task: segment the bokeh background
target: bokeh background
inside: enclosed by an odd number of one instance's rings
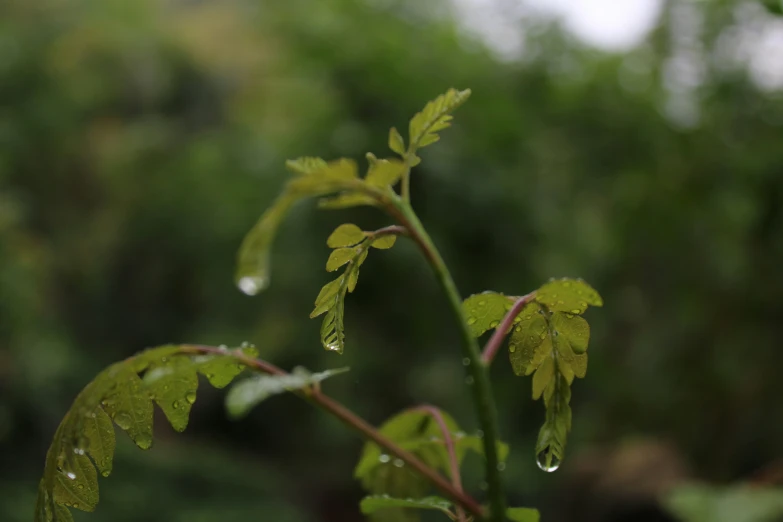
[[[732,520],[775,520],[775,514],[752,517],[741,493],[780,483],[783,432],[783,20],[779,1],[593,0],[367,0],[1,0],[0,5],[0,520],[31,521],[36,488],[51,435],[77,392],[102,368],[147,346],[176,342],[258,345],[263,357],[287,369],[300,364],[315,370],[348,365],[353,371],[324,383],[327,391],[376,424],[412,403],[430,402],[451,411],[468,432],[477,429],[466,390],[454,325],[427,266],[410,243],[371,256],[347,305],[348,348],[342,357],[320,349],[317,320],[307,318],[317,291],[325,283],[326,235],[342,221],[369,229],[389,222],[370,209],[323,213],[304,203],[286,220],[275,248],[272,287],[254,299],[239,293],[231,280],[239,241],[285,182],[284,159],[301,155],[340,156],[386,155],[387,129],[405,123],[425,102],[452,86],[474,90],[440,143],[427,149],[412,181],[414,204],[451,267],[463,295],[490,289],[520,295],[554,276],[582,276],[602,293],[606,306],[588,312],[593,334],[588,378],[574,384],[574,425],[564,467],[549,475],[535,468],[533,449],[544,407],[530,401],[530,381],[514,377],[503,355],[492,369],[504,437],[513,447],[504,475],[512,502],[541,508],[543,521],[673,520],[657,502],[689,480],[703,484],[686,495],[691,520],[718,520],[733,508]],[[77,521],[358,521],[361,490],[351,476],[362,442],[333,419],[290,396],[267,401],[242,422],[227,422],[219,393],[202,384],[189,428],[180,435],[158,422],[153,450],[140,452],[121,434],[114,474],[101,483],[102,500],[95,514],[76,513]],[[731,506],[711,511],[699,492],[726,487],[716,498]],[[480,498],[481,486],[468,471],[469,487]]]

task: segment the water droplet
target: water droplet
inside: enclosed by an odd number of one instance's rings
[[[267,286],[268,281],[265,277],[251,276],[246,276],[239,279],[237,283],[238,288],[245,294],[249,296],[253,296],[257,294]]]
[[[560,464],[560,460],[556,456],[552,455],[549,451],[545,449],[538,454],[536,460],[538,467],[542,470],[546,472],[554,472],[559,468]]]
[[[543,332],[540,334],[540,338],[543,340],[546,339],[547,334],[545,333],[547,332]]]
[[[76,477],[75,473],[71,472],[67,472],[66,475],[70,480],[75,480],[76,478]]]
[[[467,323],[468,325],[472,325],[476,323],[477,321],[476,317],[472,317],[472,316],[467,319]]]
[[[222,344],[218,346],[218,350],[223,351],[228,351],[228,346],[224,344]]]
[[[72,505],[72,507],[77,509],[79,508],[79,504],[78,502],[74,502]]]
[[[515,332],[519,333],[519,332],[523,331],[522,330],[521,326],[517,326],[515,329]]]
[[[558,294],[554,293],[552,295],[551,293],[551,297],[554,299],[555,297],[556,299]]]
[[[178,409],[180,405],[179,401],[174,401],[172,405],[172,406],[174,409]]]
[[[396,467],[400,468],[404,467],[405,463],[400,459],[398,458],[393,461],[393,465]]]
[[[114,422],[121,428],[124,430],[130,429],[132,423],[132,419],[130,415],[126,412],[119,411],[115,414],[113,418]]]
[[[506,469],[506,464],[503,462],[499,462],[497,465],[497,470],[502,472],[503,471]]]
[[[486,305],[486,301],[483,300],[478,302],[478,306],[484,306]]]
[[[514,344],[509,344],[509,351],[510,353],[514,353],[516,350],[516,345]]]
[[[196,393],[191,391],[186,393],[185,397],[188,403],[193,404],[195,403],[196,399]]]
[[[379,461],[382,463],[387,463],[391,460],[390,456],[386,454],[382,454],[381,456],[380,454]]]
[[[562,300],[558,300],[557,303],[559,305],[564,305],[564,301]]]
[[[587,303],[583,301],[579,303],[582,308],[586,308],[587,307]]]
[[[339,351],[340,349],[339,345],[336,343],[331,343],[326,346],[326,349],[330,351]]]
[[[497,321],[492,321],[490,324],[490,328],[496,328],[498,326],[499,322]]]
[[[562,285],[563,287],[568,288],[571,286],[571,282],[570,281],[566,281],[562,283]]]
[[[474,383],[474,378],[471,376],[467,376],[465,379],[465,383],[468,385],[473,385]]]
[[[465,436],[466,436],[465,432],[459,431],[455,433],[454,432],[454,437],[459,439]]]
[[[78,455],[83,455],[85,454],[85,450],[81,448],[75,448],[74,447],[73,452]]]
[[[170,387],[168,386],[170,385],[164,385],[163,387],[164,391],[168,391]]]
[[[77,484],[77,488],[81,490],[83,490],[84,489],[84,485],[82,484]]]
[[[152,444],[152,438],[150,434],[144,433],[139,433],[134,439],[137,446],[142,449],[149,449]]]
[[[581,295],[579,296],[583,295],[583,290],[577,290],[577,295]]]
[[[108,478],[110,475],[110,471],[106,470],[101,473],[103,477]]]
[[[463,366],[469,366],[471,362],[469,358],[466,357],[462,359],[462,362]]]
[[[573,309],[572,311],[571,309],[572,314],[579,314],[580,312],[580,310],[578,309]],[[573,317],[572,315],[571,317]]]

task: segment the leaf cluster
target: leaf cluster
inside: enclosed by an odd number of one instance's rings
[[[232,350],[221,348],[204,353],[194,346],[168,345],[148,350],[107,368],[82,390],[59,425],[47,454],[43,478],[40,480],[34,522],[73,522],[70,508],[93,512],[99,500],[98,471],[104,478],[111,474],[116,441],[114,425],[127,433],[140,449],[149,449],[153,441],[153,404],[157,404],[175,431],[183,431],[188,423],[190,411],[196,400],[200,373],[215,388],[224,388],[246,369],[249,359],[258,355],[256,349],[248,345]],[[249,409],[271,395],[307,388],[348,369],[333,370],[312,374],[301,367],[290,374],[255,376],[240,382],[228,393],[226,407],[234,418],[246,414]]]
[[[393,509],[395,513],[384,513],[384,519],[418,520],[416,513],[401,514],[397,508],[426,508],[447,510],[451,503],[439,497],[425,497],[431,490],[431,485],[402,461],[387,453],[374,442],[367,442],[364,446],[360,459],[354,471],[354,475],[370,495],[363,503],[363,512],[369,514],[380,509]],[[430,467],[447,475],[451,474],[450,458],[441,428],[431,415],[424,411],[416,409],[403,411],[388,420],[379,428],[379,432],[403,449],[413,454]],[[457,464],[461,465],[469,451],[483,457],[483,442],[480,435],[470,435],[461,430],[454,419],[446,413],[441,414],[454,446]],[[505,461],[509,451],[506,443],[498,442],[497,447],[500,460]]]
[[[521,376],[532,375],[532,396],[535,401],[543,396],[546,412],[545,421],[539,433],[536,451],[538,466],[547,471],[554,471],[563,459],[568,433],[571,427],[570,387],[575,377],[583,378],[587,370],[587,350],[590,333],[589,323],[582,316],[589,306],[602,306],[603,302],[599,294],[583,280],[563,278],[546,283],[536,291],[534,297],[522,310],[512,323],[508,344],[509,357],[514,374]],[[516,302],[517,298],[493,292],[472,295],[463,302],[463,309],[472,332],[477,337],[497,327]]]

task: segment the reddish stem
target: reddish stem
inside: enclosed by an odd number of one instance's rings
[[[470,496],[464,493],[461,487],[457,488],[451,484],[442,476],[411,453],[405,450],[383,435],[378,430],[341,404],[323,393],[317,387],[301,390],[298,395],[314,403],[335,416],[349,426],[388,451],[393,455],[400,459],[432,483],[435,487],[460,506],[479,519],[485,516],[484,510],[480,504]],[[230,352],[216,347],[200,345],[182,345],[180,350],[184,353],[191,353],[214,354],[234,357],[249,367],[263,373],[274,375],[287,375],[287,372],[268,362],[250,357],[236,351]]]
[[[535,298],[535,292],[531,292],[517,300],[503,319],[500,325],[497,327],[492,336],[485,346],[482,355],[482,362],[486,365],[490,365],[508,333],[510,331],[514,321],[521,312],[525,306]]]
[[[411,411],[420,411],[430,415],[437,424],[442,433],[444,442],[449,456],[452,484],[457,491],[463,492],[461,480],[459,464],[456,453],[454,442],[452,438],[451,433],[440,410],[434,406],[428,405],[421,405]],[[465,522],[466,518],[464,510],[458,504],[457,509],[457,520],[460,522]]]

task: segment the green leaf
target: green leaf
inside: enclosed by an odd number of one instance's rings
[[[93,412],[85,416],[84,423],[84,434],[88,442],[87,452],[90,456],[98,469],[104,477],[108,477],[112,471],[114,450],[116,445],[114,428],[111,419],[101,407],[96,407]]]
[[[588,323],[583,317],[576,315],[559,312],[552,313],[552,325],[567,341],[574,353],[579,354],[585,353],[588,346],[590,334],[590,328]]]
[[[180,357],[175,357],[163,362],[150,366],[143,379],[151,395],[164,413],[172,426],[177,431],[183,432],[187,426],[191,408],[196,399],[196,393],[198,385],[198,379],[195,365],[188,358]]]
[[[603,306],[603,302],[599,294],[589,285],[581,279],[572,279],[565,278],[557,280],[553,280],[539,288],[536,292],[536,301],[547,306],[550,311],[557,312],[565,312],[575,314],[582,314],[587,309],[588,305],[597,306]]]
[[[293,391],[308,387],[324,380],[334,375],[347,372],[348,368],[335,369],[317,373],[311,373],[302,367],[296,367],[291,374],[281,375],[257,375],[241,381],[233,386],[226,397],[226,407],[230,417],[237,418],[244,416],[255,406],[270,396],[283,393],[287,391]]]
[[[331,252],[326,264],[326,271],[332,272],[349,262],[356,257],[358,248],[339,248]]]
[[[98,502],[98,487],[96,470],[89,458],[82,454],[76,454],[74,461],[76,465],[73,469],[66,472],[57,472],[53,493],[54,500],[59,504],[90,512],[94,510]]]
[[[405,154],[405,150],[404,141],[402,137],[395,127],[391,127],[389,134],[389,139],[388,144],[390,149],[395,152],[401,156]]]
[[[396,242],[397,236],[393,235],[387,235],[375,238],[374,238],[371,244],[372,247],[379,249],[388,249],[393,247]]]
[[[67,508],[71,507],[92,512],[98,501],[97,471],[106,477],[111,473],[115,444],[115,436],[112,421],[129,435],[139,448],[148,449],[152,445],[153,399],[157,402],[175,429],[184,429],[191,403],[195,401],[196,386],[195,371],[205,371],[212,382],[218,385],[224,385],[245,368],[244,364],[235,357],[239,354],[250,357],[256,353],[252,347],[225,351],[225,355],[194,355],[192,347],[168,345],[146,351],[107,368],[81,391],[58,427],[48,451],[35,510],[35,522],[72,522],[73,518]],[[181,401],[181,409],[174,406],[174,401]]]
[[[319,200],[318,205],[319,208],[332,210],[349,208],[357,206],[375,206],[377,202],[374,198],[363,193],[357,192],[348,192],[336,196]]]
[[[392,496],[413,497],[424,496],[429,489],[429,484],[401,461],[387,454],[374,442],[366,442],[360,459],[354,471],[354,476],[359,479],[366,490],[374,494],[387,494]],[[429,414],[416,410],[407,410],[386,421],[379,429],[380,433],[410,452],[435,469],[448,470],[448,456],[442,446],[431,444],[433,438],[442,440],[442,434],[439,427]],[[450,432],[460,431],[457,425],[450,415],[443,413],[444,421]]]
[[[349,223],[338,226],[327,239],[327,244],[330,248],[351,247],[361,242],[366,238],[366,233],[361,230],[358,226]]]
[[[467,298],[463,302],[463,311],[466,317],[467,322],[473,335],[479,337],[488,330],[496,328],[514,304],[514,299],[505,295],[493,292],[484,292],[482,293],[473,295]]]
[[[533,376],[532,387],[532,394],[534,401],[541,397],[545,388],[550,384],[555,375],[555,366],[554,359],[548,356],[539,367]]]
[[[427,104],[424,109],[412,118],[409,125],[409,137],[411,152],[417,149],[433,143],[439,139],[437,132],[450,126],[450,122],[452,118],[449,114],[467,100],[471,93],[469,89],[458,91],[454,89],[450,89]]]
[[[509,355],[513,370],[516,375],[529,375],[534,372],[545,359],[552,356],[553,349],[552,340],[549,334],[547,319],[538,303],[530,303],[523,308],[522,313],[518,317],[519,321],[512,331],[509,342]]]
[[[551,281],[536,291],[535,301],[526,305],[511,333],[509,341],[509,355],[513,370],[518,375],[529,375],[534,372],[532,383],[532,394],[534,401],[543,396],[546,412],[545,421],[540,431],[536,447],[536,459],[540,468],[550,472],[558,468],[563,458],[568,434],[571,428],[570,385],[576,377],[582,378],[587,374],[587,351],[590,334],[589,324],[581,315],[589,305],[602,306],[603,302],[597,292],[582,280],[562,279]]]
[[[326,267],[328,271],[333,271],[340,267],[345,266],[343,274],[336,279],[324,285],[315,301],[315,306],[309,317],[313,318],[325,314],[320,331],[321,342],[323,347],[328,350],[343,353],[345,342],[344,311],[344,300],[346,295],[354,290],[358,281],[359,269],[366,259],[370,247],[385,237],[376,239],[370,234],[362,232],[356,225],[342,225],[335,230],[327,242],[330,246],[335,247],[339,245],[355,245],[349,248],[339,248],[333,251],[328,259]],[[390,248],[394,242],[382,241],[376,248]]]
[[[446,474],[450,473],[450,458],[445,445],[441,428],[428,413],[418,410],[407,410],[387,420],[379,429],[382,434],[404,449],[415,455],[427,465]],[[421,497],[429,491],[430,485],[400,461],[387,453],[375,443],[369,442],[364,445],[361,457],[354,471],[354,476],[361,481],[363,487],[371,493],[408,497]],[[441,414],[454,443],[455,451],[458,463],[462,462],[468,451],[473,451],[484,457],[483,439],[476,435],[467,435],[461,431],[452,417],[442,412]],[[498,441],[497,448],[500,461],[505,461],[508,454],[508,445]]]
[[[327,162],[321,158],[315,157],[301,157],[293,160],[287,160],[285,164],[287,168],[295,174],[308,175],[316,173],[327,168]]]
[[[663,502],[668,511],[684,522],[775,522],[783,519],[783,488],[775,488],[746,484],[727,486],[710,486],[702,484],[692,483],[677,486],[665,495]]]
[[[105,395],[101,403],[104,409],[117,426],[127,433],[138,447],[142,449],[148,449],[152,443],[152,424],[153,406],[149,396],[145,392],[145,386],[135,371],[127,365],[120,364],[106,377],[112,381],[113,385]]]
[[[431,496],[418,499],[408,498],[404,499],[400,498],[393,498],[386,495],[374,495],[363,498],[360,503],[360,507],[362,514],[369,515],[380,509],[401,508],[424,509],[438,510],[449,513],[452,506],[451,502],[440,497]]]
[[[540,518],[540,515],[537,509],[529,508],[508,508],[506,512],[506,517],[511,520],[515,522],[539,522]]]
[[[372,162],[365,180],[369,185],[377,187],[387,187],[395,185],[399,181],[406,171],[407,167],[401,160],[392,160],[380,159]]]

